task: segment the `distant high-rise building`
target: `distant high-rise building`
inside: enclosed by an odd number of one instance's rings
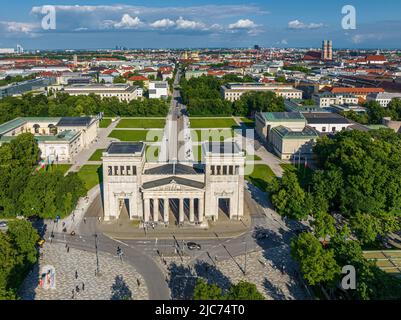
[[[73,59],[73,63],[76,68],[78,65],[78,58],[76,54],[74,54]]]
[[[259,45],[254,45],[254,50],[260,50],[261,49]]]
[[[18,44],[17,43],[16,52],[17,54],[21,54],[24,53],[24,50],[22,46]]]
[[[322,60],[333,60],[333,48],[332,41],[330,40],[324,40],[322,46],[322,57],[321,55]]]

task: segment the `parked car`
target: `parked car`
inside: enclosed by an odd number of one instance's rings
[[[7,226],[7,222],[5,221],[0,221],[0,228],[6,228]]]
[[[45,241],[44,239],[39,239],[37,243],[39,247],[42,247],[44,245]]]
[[[201,250],[201,245],[194,242],[188,242],[187,245],[188,249],[191,250]]]

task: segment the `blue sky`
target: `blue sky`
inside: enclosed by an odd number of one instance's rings
[[[387,0],[379,2],[368,0],[331,1],[323,0],[288,0],[284,1],[260,0],[247,1],[235,0],[189,0],[183,1],[173,0],[121,1],[88,0],[84,1],[56,0],[47,2],[26,0],[20,1],[11,1],[0,0],[0,47],[15,47],[17,43],[29,49],[63,49],[67,48],[82,49],[112,48],[118,45],[135,48],[240,47],[248,47],[258,44],[265,47],[318,47],[323,39],[332,39],[335,48],[401,48],[401,1]],[[342,15],[341,10],[344,5],[353,5],[356,10],[357,24],[355,30],[345,30],[341,28]],[[56,14],[56,30],[43,30],[41,22],[44,15],[41,11],[43,5],[54,5]]]

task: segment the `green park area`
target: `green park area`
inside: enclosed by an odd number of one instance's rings
[[[100,165],[85,165],[80,168],[78,175],[85,183],[87,190],[91,189],[97,185],[102,181],[102,166]]]
[[[190,118],[190,126],[192,129],[211,128],[234,128],[238,126],[238,125],[233,118]]]
[[[244,117],[242,117],[241,120],[241,122],[245,125],[250,128],[254,128],[255,127],[255,123],[253,119],[248,118]]]
[[[58,171],[64,174],[71,168],[72,164],[52,164],[54,165],[50,165],[46,166],[46,171],[49,172],[56,172]]]
[[[93,153],[89,159],[89,161],[101,161],[102,153],[106,150],[104,149],[99,149],[97,150]]]
[[[125,119],[121,119],[117,126],[117,128],[163,128],[165,125],[165,120],[164,118],[160,119],[156,119],[130,118],[123,118]]]
[[[246,165],[245,169],[245,173],[246,173],[245,179],[250,182],[261,190],[265,192],[267,191],[269,185],[276,177],[275,175],[269,166],[261,164],[255,164],[257,165],[253,165],[253,169],[252,172],[247,172],[252,169],[252,165]]]
[[[154,142],[161,141],[163,136],[163,131],[161,130],[115,130],[110,133],[109,137],[117,139],[121,141],[150,141]]]
[[[231,139],[234,137],[234,133],[232,129],[221,130],[217,129],[211,130],[191,130],[191,134],[192,140],[193,142],[206,141],[223,141],[227,139]]]
[[[106,128],[111,124],[112,120],[108,118],[104,118],[106,119],[102,119],[100,122],[99,127],[102,128]]]

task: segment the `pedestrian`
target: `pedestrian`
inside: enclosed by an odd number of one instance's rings
[[[78,294],[80,290],[78,285],[76,285],[76,291]]]
[[[83,281],[82,286],[82,291],[86,290],[85,289],[85,285]]]
[[[140,281],[137,277],[137,284],[139,288],[140,285]]]
[[[83,219],[85,224],[86,224],[86,217],[83,218],[85,219]]]
[[[73,288],[72,293],[72,299],[74,299],[75,295],[75,290]]]
[[[78,276],[78,273],[76,269],[75,273],[75,277],[77,280]]]
[[[67,253],[69,253],[70,249],[69,245],[67,248]]]

